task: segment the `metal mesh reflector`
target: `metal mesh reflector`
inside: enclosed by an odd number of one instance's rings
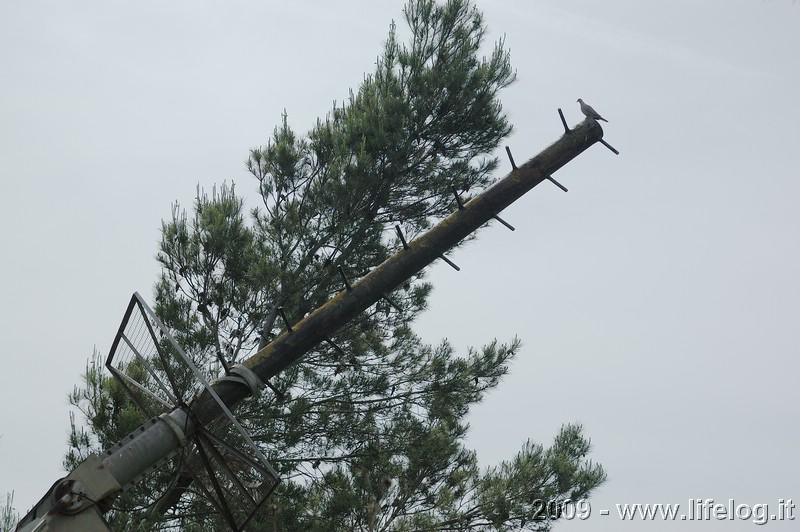
[[[138,294],[134,294],[128,307],[106,363],[108,369],[127,391],[131,398],[147,417],[153,417],[160,413],[171,410],[179,404],[183,404],[200,387],[182,351],[173,338],[146,305]]]
[[[196,431],[191,436],[195,458],[181,460],[183,469],[190,471],[197,490],[202,493],[225,518],[233,529],[241,530],[256,513],[279,482],[278,476],[245,430],[215,392],[193,362],[181,348],[167,329],[144,302],[139,294],[135,292],[128,307],[105,365],[127,392],[138,407],[154,423],[158,414],[188,405],[190,417],[195,421]],[[195,403],[203,412],[194,412],[192,400],[201,391],[214,399]],[[197,424],[198,418],[211,421],[201,426]]]

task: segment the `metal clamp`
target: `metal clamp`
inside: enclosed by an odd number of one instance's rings
[[[263,380],[251,370],[242,364],[237,364],[231,367],[231,378],[247,385],[250,390],[252,396],[256,396],[260,390],[264,388],[266,384]]]
[[[180,447],[184,447],[186,443],[186,438],[185,434],[183,430],[177,422],[167,413],[162,413],[159,417],[159,419],[165,422],[170,428],[178,439]]]

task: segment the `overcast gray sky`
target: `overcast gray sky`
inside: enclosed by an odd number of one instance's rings
[[[575,101],[580,96],[607,118],[604,138],[622,152],[618,157],[598,144],[556,174],[570,193],[543,184],[502,214],[518,230],[513,233],[496,224],[450,257],[463,268],[458,274],[440,262],[430,269],[436,293],[418,329],[431,344],[447,336],[460,349],[518,335],[525,344],[505,381],[472,414],[469,441],[486,467],[515,454],[527,437],[548,444],[563,422],[582,422],[594,443],[592,458],[606,466],[610,479],[592,498],[593,517],[559,524],[555,530],[752,530],[753,520],[620,522],[617,503],[679,503],[686,513],[692,498],[778,507],[779,498],[800,501],[798,401],[800,290],[800,179],[800,5],[789,0],[608,0],[479,0],[494,39],[505,36],[519,80],[501,96],[516,129],[508,141],[518,162],[535,155],[563,132],[556,111],[561,106],[572,124],[583,118]],[[197,188],[228,180],[255,205],[255,184],[242,165],[249,148],[264,143],[285,108],[292,126],[302,133],[371,71],[392,18],[400,22],[403,1],[105,2],[104,0],[0,2],[0,250],[0,333],[4,339],[0,380],[0,495],[15,490],[17,509],[23,514],[59,478],[68,428],[67,394],[78,381],[94,346],[105,356],[131,293],[139,290],[149,302],[158,267],[154,259],[161,224],[175,199],[189,207]],[[772,521],[770,530],[794,530],[798,523]]]

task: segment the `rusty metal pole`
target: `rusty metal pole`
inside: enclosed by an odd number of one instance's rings
[[[372,271],[291,327],[291,332],[285,332],[243,363],[263,380],[269,379],[300,359],[304,354],[333,335],[349,321],[428,265],[544,180],[550,179],[552,174],[602,138],[603,130],[596,121],[587,119],[529,161],[518,167],[435,226],[379,265]],[[214,383],[215,392],[231,407],[250,394],[247,387],[228,381]]]

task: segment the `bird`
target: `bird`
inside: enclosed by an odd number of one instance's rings
[[[584,102],[580,97],[577,101],[580,105],[581,110],[586,117],[597,120],[601,120],[607,122],[609,122],[605,119],[598,113],[589,105]]]

